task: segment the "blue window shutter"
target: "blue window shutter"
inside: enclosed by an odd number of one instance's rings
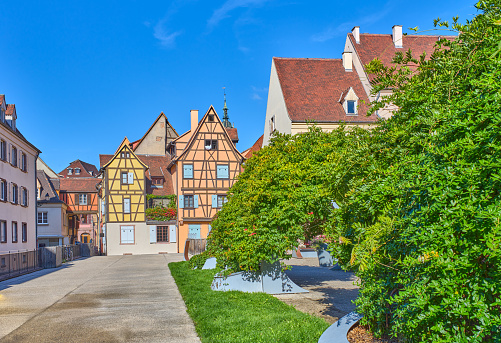
[[[183,165],[183,177],[186,178],[193,178],[193,165]]]
[[[150,226],[150,243],[156,243],[157,241],[157,239],[156,226]]]
[[[179,208],[184,208],[184,195],[179,195]]]
[[[218,198],[217,200],[217,195],[212,195],[212,208],[217,208],[218,202],[217,203]]]
[[[198,195],[195,194],[194,197],[194,208],[198,208]]]
[[[192,224],[194,225],[189,225],[189,234],[188,238],[195,239],[200,239],[200,225],[198,224]]]
[[[228,165],[217,165],[217,178],[229,178]]]

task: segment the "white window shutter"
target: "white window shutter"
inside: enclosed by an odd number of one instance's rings
[[[218,206],[218,196],[216,195],[212,195],[212,208],[217,208]]]
[[[124,199],[123,206],[124,204],[124,213],[128,213],[132,212],[130,210],[130,199],[126,198],[128,199]]]
[[[174,225],[169,225],[169,240],[171,243],[175,243],[176,241],[177,236],[176,231],[176,226]]]
[[[157,230],[156,226],[150,226],[150,243],[156,243],[157,241],[157,234],[156,230]]]
[[[179,195],[179,208],[184,208],[184,195]]]
[[[133,172],[129,172],[128,175],[128,184],[133,184],[134,182],[134,174]]]
[[[196,193],[194,196],[194,208],[198,208],[198,196]]]

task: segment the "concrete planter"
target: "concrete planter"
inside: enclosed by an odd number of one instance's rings
[[[347,315],[343,317],[333,324],[323,333],[318,342],[319,343],[349,343],[347,336],[350,329],[356,324],[357,324],[362,317],[361,315],[355,312],[352,312]]]

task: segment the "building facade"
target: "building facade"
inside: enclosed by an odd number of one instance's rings
[[[16,125],[17,117],[16,109],[14,104],[6,104],[4,95],[0,95],[0,252],[31,250],[37,248],[37,229],[36,220],[37,216],[36,171],[36,161],[40,151],[21,134]]]
[[[245,159],[235,147],[234,141],[212,106],[198,122],[198,111],[191,110],[191,130],[182,135],[171,143],[169,150],[172,158],[169,167],[178,201],[178,213],[177,222],[179,234],[179,252],[184,252],[184,243],[187,238],[207,238],[211,228],[210,224],[213,218],[226,202],[227,191],[233,185],[241,171],[242,165]]]

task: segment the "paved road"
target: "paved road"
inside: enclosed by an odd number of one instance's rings
[[[181,254],[165,254],[167,255],[100,256],[79,260],[64,264],[61,268],[43,270],[16,278],[0,282],[0,343],[15,342],[62,342],[66,343],[81,342],[89,343],[96,342],[199,342],[193,323],[186,312],[185,305],[167,266],[168,263],[181,260]]]

